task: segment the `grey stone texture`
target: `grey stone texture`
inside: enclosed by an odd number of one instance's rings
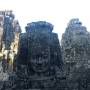
[[[79,85],[84,82],[82,81],[84,80],[86,82],[90,77],[87,75],[86,77],[86,73],[88,74],[90,73],[89,69],[90,69],[90,54],[89,56],[90,52],[90,34],[87,30],[85,26],[82,26],[82,23],[78,20],[80,19],[74,18],[76,19],[71,19],[67,27],[65,32],[62,36],[61,46],[62,48],[62,54],[66,69],[66,75],[69,88],[69,90],[89,90],[90,88],[89,88]],[[90,81],[84,84],[82,85],[86,85],[87,86]],[[89,72],[87,72],[88,70]],[[88,76],[88,79],[87,78]]]
[[[10,10],[6,10],[4,11],[0,11],[0,90],[1,90],[2,85],[3,87],[4,81],[8,81],[9,75],[12,71],[11,70],[13,69],[9,63],[8,64],[8,59],[9,51],[12,56],[12,60],[13,58],[12,62],[14,60],[14,56],[17,54],[18,48],[19,34],[21,33],[21,29],[18,21],[13,18],[15,17],[12,11]],[[5,59],[7,60],[7,64],[6,62],[5,65],[2,65],[3,61],[3,55],[5,55]],[[2,66],[6,66],[5,73],[4,71],[4,67]]]
[[[14,19],[15,17],[12,11],[11,10],[8,10],[4,11],[0,11],[0,33],[1,31],[0,36],[0,41],[1,45],[0,43],[1,47],[0,45],[2,51],[2,53],[5,49],[6,50],[11,50],[12,43],[15,43],[16,37],[18,38],[20,37],[16,34],[18,33],[19,35],[21,33],[21,29],[18,21]],[[4,49],[3,51],[2,49]]]
[[[82,25],[82,21],[81,23],[78,18],[71,19],[67,25],[67,27],[65,31],[62,36],[61,45],[61,47],[59,42],[58,35],[52,31],[54,26],[50,23],[45,21],[40,21],[29,23],[28,23],[26,27],[25,26],[26,32],[21,34],[21,30],[19,24],[20,23],[16,20],[12,20],[14,19],[14,15],[9,13],[13,11],[1,11],[0,14],[0,32],[2,32],[5,30],[7,31],[3,33],[0,33],[0,46],[2,52],[2,41],[4,45],[5,43],[5,47],[3,51],[6,50],[12,50],[15,52],[15,56],[13,64],[14,67],[13,72],[8,75],[5,73],[0,74],[1,75],[0,82],[0,90],[90,90],[90,33],[88,32],[86,27]],[[7,19],[3,21],[3,14]],[[0,64],[0,72],[2,72],[2,68]],[[8,76],[6,77],[1,77],[3,76]],[[12,17],[11,19],[9,18]]]
[[[52,32],[53,28],[53,25],[47,22],[43,21],[37,21],[39,22],[34,22],[27,24],[26,29],[26,33],[22,33],[20,36],[19,49],[18,56],[15,62],[16,64],[16,73],[17,77],[16,86],[14,89],[22,90],[24,89],[29,90],[27,89],[34,90],[32,89],[38,90],[36,89],[43,90],[59,90],[61,88],[61,90],[65,90],[64,83],[62,83],[62,87],[60,84],[61,82],[65,82],[65,78],[63,74],[63,63],[61,53],[61,49],[58,38],[57,34]]]

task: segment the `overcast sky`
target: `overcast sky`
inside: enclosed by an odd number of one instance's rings
[[[17,20],[18,18],[20,25],[21,26],[23,31],[25,30],[24,27],[25,27],[27,23],[29,23],[33,21],[37,21],[41,20],[45,21],[50,22],[54,25],[54,32],[58,33],[60,40],[61,38],[61,36],[67,26],[67,22],[68,23],[70,19],[75,18],[79,18],[81,22],[82,22],[84,26],[86,26],[88,31],[90,31],[90,9],[89,11],[90,7],[90,0],[0,0],[0,10],[13,10],[14,15],[15,14]]]

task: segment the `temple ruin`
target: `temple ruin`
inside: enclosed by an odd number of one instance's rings
[[[15,16],[11,10],[6,10],[4,11],[0,11],[0,90],[90,90],[90,40],[90,34],[87,30],[87,29],[78,18],[71,19],[67,25],[67,27],[65,31],[62,36],[61,44],[61,46],[59,42],[58,35],[57,34],[53,32],[54,25],[48,22],[44,21],[40,21],[28,23],[25,28],[26,32],[25,33],[21,33],[21,28],[19,24],[18,20],[15,20]],[[5,73],[2,67],[3,58],[4,56],[6,60],[8,60],[10,55],[12,56],[13,63],[12,64],[12,68],[11,65]],[[12,62],[8,63],[9,64]]]

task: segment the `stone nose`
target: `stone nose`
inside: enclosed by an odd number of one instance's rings
[[[40,56],[38,59],[38,64],[41,64],[42,62],[42,60]]]

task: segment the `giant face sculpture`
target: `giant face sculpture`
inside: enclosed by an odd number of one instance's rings
[[[40,46],[33,47],[31,51],[32,52],[31,57],[30,64],[31,62],[31,68],[36,72],[44,72],[48,69],[49,65],[50,57],[50,48],[49,47],[40,45]]]

